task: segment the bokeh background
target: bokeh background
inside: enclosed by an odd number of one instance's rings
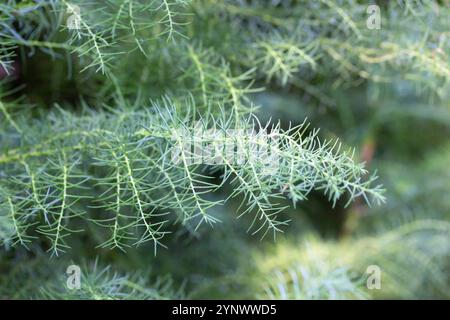
[[[75,114],[87,106],[93,109],[123,104],[144,105],[167,94],[175,99],[191,94],[200,105],[206,91],[209,99],[230,102],[238,94],[238,101],[245,107],[255,106],[260,120],[279,119],[284,127],[308,120],[323,139],[339,138],[345,147],[355,147],[355,159],[365,162],[370,173],[376,171],[385,190],[385,204],[368,206],[362,198],[345,207],[345,198],[333,207],[322,193],[315,191],[294,207],[290,205],[284,214],[291,221],[273,241],[271,236],[261,239],[246,232],[251,217],[237,218],[238,200],[213,209],[212,215],[223,221],[213,227],[204,224],[197,231],[174,223],[164,243],[168,249],[160,248],[155,257],[151,243],[124,251],[97,248],[102,235],[88,225],[70,240],[71,249],[57,257],[50,257],[44,239],[34,241],[28,249],[7,244],[7,212],[0,216],[0,237],[4,245],[0,252],[0,298],[137,298],[318,299],[448,299],[450,295],[450,139],[450,3],[446,1],[338,1],[252,0],[152,1],[70,1],[80,9],[82,19],[93,25],[93,30],[109,41],[115,16],[121,21],[115,26],[125,36],[100,48],[109,60],[105,71],[85,35],[78,39],[66,25],[68,17],[73,16],[65,1],[8,1],[0,3],[0,97],[4,107],[0,115],[0,153],[6,153],[12,139],[21,139],[11,126],[8,117],[20,122],[23,117],[38,118],[59,108]],[[83,289],[72,291],[66,288],[66,267],[72,264],[81,266]],[[367,268],[374,265],[381,269],[381,289],[367,289]],[[192,58],[192,52],[197,54],[205,71],[208,88],[203,92]],[[129,10],[129,2],[135,3],[136,17],[116,15],[122,4]],[[226,185],[214,198],[225,198],[231,187]],[[0,165],[0,179],[10,179],[7,168]],[[129,21],[135,21],[137,32],[133,31]],[[232,81],[233,90],[225,85],[227,79]]]

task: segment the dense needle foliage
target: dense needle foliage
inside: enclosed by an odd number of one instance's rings
[[[247,298],[300,299],[449,298],[449,181],[450,3],[446,0],[407,0],[371,2],[350,0],[254,0],[91,0],[8,0],[0,5],[0,264],[0,298],[93,299]],[[66,286],[66,267],[77,264],[81,270],[81,287],[74,290]],[[366,288],[367,267],[375,265],[382,271],[382,289]],[[196,149],[187,144],[192,141],[203,149],[200,161],[191,161]],[[379,13],[381,26],[373,28],[369,21]]]

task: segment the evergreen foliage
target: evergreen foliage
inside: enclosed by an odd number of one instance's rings
[[[450,3],[446,0],[408,0],[380,2],[381,29],[368,28],[368,3],[354,0],[265,0],[104,0],[8,0],[0,6],[0,246],[0,297],[22,298],[69,299],[148,299],[221,297],[291,299],[448,298],[450,290],[446,276],[449,266],[448,152],[450,84],[449,33]],[[65,287],[65,269],[70,263],[82,266],[82,289],[71,291]],[[379,265],[383,273],[383,289],[373,291],[366,289],[367,265]],[[192,140],[210,151],[210,161],[192,162]],[[265,150],[270,157],[262,157],[255,150]],[[224,146],[232,143],[233,158]]]

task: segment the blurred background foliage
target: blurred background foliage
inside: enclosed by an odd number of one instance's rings
[[[364,161],[370,171],[376,170],[386,191],[385,204],[370,207],[358,199],[346,208],[342,200],[333,208],[323,195],[315,191],[284,214],[290,222],[274,242],[270,236],[262,239],[247,233],[250,218],[243,217],[236,221],[237,200],[215,209],[213,215],[222,221],[212,228],[206,225],[194,231],[192,227],[174,224],[163,248],[154,257],[151,243],[122,251],[97,247],[103,238],[90,224],[70,241],[71,250],[51,259],[44,240],[32,243],[28,249],[6,244],[0,252],[0,298],[159,299],[164,298],[337,299],[450,298],[450,140],[450,2],[433,0],[361,1],[244,0],[80,1],[37,0],[19,1],[8,0],[0,5],[0,133],[0,152],[9,149],[6,137],[20,139],[11,125],[26,117],[39,117],[58,108],[77,114],[87,106],[99,110],[105,106],[136,108],[167,95],[176,101],[190,94],[199,110],[205,110],[216,102],[244,114],[253,109],[261,120],[280,119],[283,127],[302,123],[307,117],[323,139],[339,138],[344,146],[355,147],[357,160]],[[65,270],[69,264],[80,265],[83,273],[81,290],[71,291],[65,287]],[[78,5],[85,25],[80,31],[65,28],[67,17],[73,15],[68,5]],[[381,268],[381,290],[368,290],[366,284],[370,264]],[[377,3],[381,14],[381,29],[369,29],[367,7]],[[7,237],[9,225],[6,216],[0,216],[0,237]],[[0,179],[7,179],[8,171],[0,169]]]

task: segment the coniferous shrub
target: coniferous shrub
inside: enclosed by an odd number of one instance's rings
[[[0,296],[10,298],[153,299],[221,297],[291,299],[448,298],[449,238],[448,167],[450,50],[449,31],[450,3],[445,0],[373,2],[358,1],[246,0],[109,0],[105,1],[51,0],[8,0],[0,6],[0,245]],[[366,288],[367,266],[378,265],[383,273],[383,286],[379,291]],[[82,287],[73,291],[66,287],[66,267],[80,266]]]

